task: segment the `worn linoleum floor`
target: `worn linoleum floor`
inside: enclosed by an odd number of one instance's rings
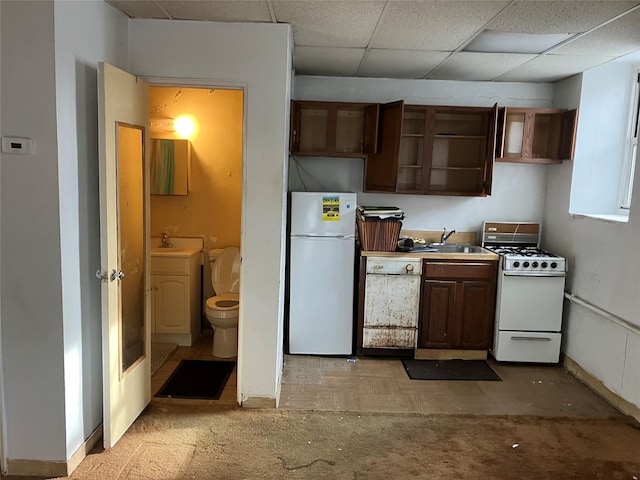
[[[285,355],[279,408],[295,410],[413,413],[561,416],[603,418],[621,415],[617,410],[560,366],[500,363],[488,360],[503,381],[437,381],[411,380],[407,375],[400,359],[365,357],[328,357],[301,355]],[[215,360],[211,353],[212,332],[206,332],[190,347],[180,347],[152,378],[152,393],[156,393],[178,365],[181,359],[196,359]],[[189,400],[154,397],[153,402],[228,406],[237,405],[236,392],[236,371],[235,368],[219,400]]]
[[[429,381],[409,379],[400,359],[363,357],[351,358],[285,355],[279,410],[238,409],[236,399],[236,371],[232,374],[219,401],[155,398],[114,449],[103,451],[98,445],[70,477],[85,480],[171,478],[254,478],[244,470],[257,466],[265,470],[255,478],[387,478],[403,465],[409,469],[403,478],[425,478],[411,474],[428,470],[434,479],[465,478],[524,478],[630,478],[639,474],[636,449],[637,423],[629,420],[561,367],[489,362],[504,381]],[[215,359],[211,354],[212,332],[204,333],[192,347],[179,347],[152,378],[152,393],[156,393],[183,359]],[[407,461],[405,444],[394,454],[402,463],[386,466],[377,461],[389,453],[383,443],[366,444],[366,439],[389,435],[395,427],[401,432],[394,444],[406,439],[408,430],[416,431],[408,445],[418,448],[412,458],[425,460],[420,468]],[[452,443],[416,443],[419,436],[442,435],[450,428]],[[268,439],[271,445],[281,445],[277,452],[254,450],[257,439]],[[462,442],[470,447],[453,462],[447,460],[460,446],[463,435],[481,435]],[[521,456],[514,459],[509,470],[495,461],[515,452]],[[336,435],[318,452],[316,443],[328,435]],[[344,422],[351,422],[345,438],[339,437]],[[356,444],[351,429],[363,429]],[[257,432],[236,433],[251,424]],[[497,446],[494,453],[473,445]],[[313,435],[313,422],[319,422],[323,428]],[[476,471],[484,460],[489,471]],[[44,477],[5,477],[9,479],[40,479]],[[243,451],[245,456],[239,462],[236,451]],[[574,442],[584,443],[576,454]],[[422,458],[430,450],[436,457]],[[285,436],[281,440],[273,441],[283,431]],[[594,454],[604,457],[594,463]],[[565,437],[556,438],[566,428]]]
[[[613,407],[561,367],[556,365],[532,365],[489,362],[503,381],[438,381],[410,380],[400,359],[360,357],[346,358],[287,355],[285,361],[280,401],[280,409],[409,413],[477,414],[595,417],[603,418],[621,415]]]

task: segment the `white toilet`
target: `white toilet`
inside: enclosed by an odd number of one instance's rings
[[[237,356],[237,336],[239,313],[240,254],[239,248],[231,247],[224,249],[213,249],[209,251],[209,260],[212,274],[211,278],[215,296],[206,299],[205,314],[214,331],[212,355],[219,358],[233,358]]]

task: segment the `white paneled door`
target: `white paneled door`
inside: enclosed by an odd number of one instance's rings
[[[148,189],[147,160],[149,83],[107,64],[99,63],[98,70],[101,253],[101,266],[98,272],[102,285],[103,385],[103,430],[105,448],[113,447],[150,401],[150,313],[148,292],[150,277],[145,267],[150,264],[148,248],[144,240],[144,232],[148,231],[149,213],[145,193]]]

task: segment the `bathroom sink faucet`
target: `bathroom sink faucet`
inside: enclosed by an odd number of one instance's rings
[[[172,248],[173,246],[169,239],[169,235],[168,234],[163,232],[162,234],[161,247],[164,248]]]
[[[453,230],[447,233],[447,231],[445,227],[444,230],[441,236],[441,240],[440,243],[445,244],[447,239],[453,234],[456,233],[456,230]]]

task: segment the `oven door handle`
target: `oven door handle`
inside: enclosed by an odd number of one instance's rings
[[[515,276],[538,277],[565,277],[567,273],[563,272],[552,273],[524,272],[517,272],[503,271],[503,276]]]
[[[536,337],[516,336],[511,336],[511,340],[520,341],[542,341],[544,342],[551,341],[551,338],[547,337]]]

